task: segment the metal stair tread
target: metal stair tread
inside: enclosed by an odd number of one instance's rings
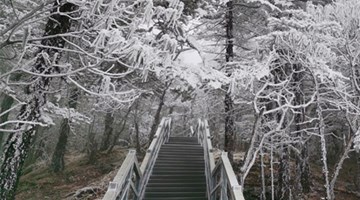
[[[205,166],[203,147],[198,143],[198,139],[195,137],[190,138],[182,137],[170,137],[168,141],[161,146],[159,153],[154,165],[152,173],[150,177],[145,190],[145,200],[166,200],[164,199],[171,200],[206,200],[206,189]]]
[[[152,196],[153,197],[185,197],[189,196],[192,197],[204,197],[206,196],[206,192],[183,192],[179,191],[181,192],[148,192],[145,194],[145,198],[148,197]]]
[[[195,179],[168,179],[166,180],[162,179],[154,178],[149,180],[148,184],[155,184],[153,183],[160,184],[180,184],[182,185],[192,183],[201,184],[205,183],[204,182],[203,178]]]
[[[204,197],[147,197],[143,200],[208,200]]]
[[[186,187],[182,186],[176,187],[156,187],[150,186],[148,187],[147,188],[147,192],[179,192],[206,192],[206,188],[202,187]]]
[[[159,163],[185,163],[191,164],[202,163],[203,165],[204,161],[205,160],[192,160],[191,163],[188,162],[190,161],[186,160],[159,160]]]
[[[160,186],[173,187],[180,187],[185,185],[186,186],[192,187],[201,186],[205,187],[206,185],[206,183],[202,182],[190,182],[186,184],[182,183],[150,183],[149,182],[148,187],[156,187]]]
[[[195,161],[204,161],[204,159],[202,158],[198,158],[194,157],[196,158],[186,157],[158,157],[158,160],[161,161],[192,161],[190,162]]]
[[[191,168],[192,167],[184,168],[185,169],[183,170],[183,168],[177,168],[173,169],[175,168],[165,167],[166,168],[161,167],[157,167],[153,169],[153,172],[164,171],[172,172],[172,171],[199,171],[204,172],[204,168],[195,168],[193,167]]]

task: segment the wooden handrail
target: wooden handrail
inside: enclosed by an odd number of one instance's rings
[[[102,200],[126,200],[130,199],[139,200],[143,198],[144,193],[146,185],[151,174],[152,169],[154,165],[160,149],[162,144],[169,140],[170,135],[171,123],[171,118],[163,118],[158,128],[153,140],[150,145],[147,151],[140,168],[136,156],[136,150],[130,150],[122,164],[117,174],[109,185],[108,190]]]
[[[217,199],[224,200],[244,200],[241,186],[239,185],[234,172],[227,155],[227,152],[223,152],[215,166],[215,161],[212,148],[211,137],[207,120],[203,120],[199,119],[198,121],[197,136],[200,144],[203,146],[204,150],[205,168],[207,187],[207,195],[209,200],[213,200]]]

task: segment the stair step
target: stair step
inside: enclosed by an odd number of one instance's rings
[[[192,187],[202,187],[206,188],[206,183],[203,181],[199,182],[190,182],[185,184],[183,183],[177,183],[179,182],[171,183],[165,183],[149,182],[147,186],[148,187],[185,187],[183,186]]]
[[[175,164],[173,165],[182,164],[187,164],[188,166],[192,166],[205,165],[204,160],[194,160],[190,162],[187,160],[158,160],[155,164],[155,166],[159,165],[168,164]]]
[[[181,154],[201,154],[199,153],[203,154],[204,152],[204,151],[201,147],[201,149],[183,148],[185,149],[178,148],[164,147],[162,147],[159,152],[159,153],[161,152],[165,152]]]
[[[203,171],[204,173],[205,167],[206,166],[154,166],[153,170],[154,172],[159,170],[164,171],[172,171],[170,170],[174,171],[187,170],[193,170],[197,171],[195,170]]]
[[[194,182],[195,183],[200,183],[205,182],[205,177],[184,177],[185,175],[181,177],[173,177],[169,176],[166,178],[162,177],[158,177],[162,175],[155,175],[154,177],[150,178],[149,183],[180,183],[185,184]]]
[[[198,142],[198,139],[196,138],[176,138],[170,137],[168,141],[184,142]]]
[[[147,197],[143,200],[207,200],[207,198],[203,197]]]
[[[202,146],[198,143],[198,139],[195,137],[170,137],[167,143],[162,145],[151,175],[147,184],[145,192],[145,200],[206,200],[206,181],[205,172],[204,151]]]
[[[199,169],[204,170],[205,168],[205,164],[203,160],[197,160],[191,161],[191,164],[188,160],[187,162],[184,160],[163,160],[159,159],[155,164],[153,169],[159,168],[163,169],[170,168],[175,170],[190,169]]]
[[[193,151],[178,149],[164,149],[166,148],[159,150],[159,156],[161,153],[161,155],[165,154],[180,155],[186,155],[184,154],[191,155],[203,155],[204,153],[202,149],[200,150],[191,150]]]
[[[206,193],[204,192],[183,192],[179,191],[181,192],[146,192],[145,195],[145,199],[149,197],[206,197]]]
[[[158,158],[156,163],[155,166],[158,162],[159,164],[170,163],[179,163],[188,164],[188,166],[192,166],[193,164],[197,164],[201,163],[201,164],[205,165],[204,163],[204,159],[197,159],[181,158]]]
[[[201,150],[197,151],[190,151],[186,152],[174,150],[168,150],[170,149],[164,150],[164,149],[159,151],[159,155],[177,155],[175,156],[182,155],[193,155],[197,156],[195,155],[203,156],[204,154],[205,153]]]
[[[170,150],[186,150],[188,152],[194,152],[199,151],[203,152],[204,151],[202,146],[198,145],[189,145],[191,144],[186,145],[182,144],[173,143],[171,144],[163,144],[161,148],[162,151],[163,149]]]
[[[191,158],[198,158],[202,159],[200,158],[204,159],[204,155],[202,154],[187,154],[189,155],[183,154],[174,154],[167,152],[163,152],[165,153],[160,153],[158,154],[158,158],[161,157],[179,157],[188,158],[186,157]]]
[[[204,160],[196,160],[190,163],[191,162],[180,161],[182,160],[176,161],[178,162],[174,161],[158,160],[155,162],[155,166],[157,166],[159,164],[163,166],[193,166],[205,166]]]
[[[181,144],[172,144],[167,143],[163,144],[161,148],[171,148],[186,149],[194,149],[203,150],[203,147],[201,145],[197,144],[189,144],[185,145]]]
[[[177,187],[155,187],[151,185],[150,184],[147,188],[147,192],[199,192],[206,193],[206,188],[204,187],[181,186]]]
[[[196,141],[182,141],[168,140],[170,141],[166,142],[166,144],[179,144],[194,145],[198,145],[200,144]]]
[[[158,157],[181,157],[196,158],[204,158],[204,155],[202,154],[174,154],[167,152],[162,152],[164,153],[159,153]]]
[[[203,164],[187,166],[181,166],[175,163],[176,164],[172,163],[169,163],[171,164],[165,164],[155,165],[153,169],[153,170],[158,169],[162,170],[171,169],[177,170],[186,169],[200,169],[198,170],[202,169],[205,170],[205,165]]]
[[[205,177],[204,177],[200,179],[184,179],[170,180],[172,179],[167,180],[155,178],[151,179],[148,181],[148,185],[155,184],[168,184],[166,185],[175,184],[185,185],[192,184],[204,184],[205,182]]]
[[[156,167],[158,168],[153,168],[153,172],[159,172],[163,173],[168,172],[172,174],[177,172],[181,173],[180,172],[188,173],[193,172],[200,172],[198,173],[204,172],[204,168],[199,168],[201,169],[194,167],[182,168],[178,169],[180,168],[173,169],[175,168],[160,168]]]
[[[179,163],[156,163],[153,169],[194,169],[192,168],[201,169],[205,169],[205,164],[203,163],[192,163],[191,165],[184,163],[183,164]]]
[[[189,155],[183,154],[173,154],[170,152],[165,152],[160,154],[158,154],[158,158],[161,157],[173,157],[177,158],[175,157],[188,158],[199,158],[204,159],[204,155],[202,154],[187,154]]]
[[[150,177],[150,179],[153,178],[162,179],[166,180],[164,179],[190,179],[194,178],[195,179],[199,179],[204,178],[204,182],[205,180],[205,174],[201,174],[203,173],[199,174],[190,175],[182,174],[174,174],[166,175],[168,174],[161,175],[163,174],[159,175],[154,175]]]
[[[158,159],[156,160],[161,161],[190,161],[188,162],[197,161],[204,161],[204,158],[203,157],[197,158],[199,157],[176,157],[171,156],[167,157],[158,157]]]
[[[171,176],[176,175],[191,175],[202,174],[205,172],[202,170],[198,170],[196,171],[192,170],[170,171],[158,170],[154,170],[152,174],[152,175],[156,176],[154,175],[167,175]]]
[[[197,137],[169,137],[169,140],[182,141],[196,141],[197,142],[198,141]]]
[[[191,147],[187,148],[167,147],[162,147],[159,152],[159,153],[162,152],[168,152],[182,154],[193,154],[191,153],[197,154],[202,153],[203,155],[204,151],[202,148],[195,148]]]

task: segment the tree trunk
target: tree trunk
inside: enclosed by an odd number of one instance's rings
[[[302,130],[305,128],[302,124],[305,120],[305,112],[304,108],[298,108],[293,110],[296,112],[294,113],[295,117],[294,119],[295,125],[295,131],[297,132],[297,136],[301,138],[304,142],[299,144],[298,146],[300,150],[300,154],[296,156],[296,177],[295,182],[297,190],[296,192],[299,198],[306,194],[310,192],[310,184],[308,156],[308,145],[306,141],[306,133]],[[299,106],[304,104],[304,87],[302,83],[304,75],[304,73],[302,70],[302,66],[298,64],[293,64],[293,72],[292,81],[293,89],[295,96],[294,105]]]
[[[94,164],[97,160],[96,156],[97,152],[98,145],[96,141],[95,140],[95,134],[97,133],[93,132],[89,132],[88,138],[89,137],[88,155],[88,159],[87,164]]]
[[[92,164],[96,162],[97,158],[96,159],[96,155],[98,148],[98,144],[96,140],[96,131],[95,133],[94,128],[96,121],[96,119],[97,115],[94,110],[91,113],[92,117],[92,121],[88,129],[88,138],[86,146],[87,160],[87,164]],[[98,99],[97,102],[95,103],[98,103]]]
[[[296,156],[296,170],[295,179],[296,189],[297,189],[296,193],[298,197],[303,197],[303,194],[308,194],[310,191],[311,182],[310,179],[310,169],[308,159],[309,161],[308,149],[308,145],[306,141],[304,144],[302,144],[298,145],[300,150],[300,154]]]
[[[102,140],[100,151],[105,151],[110,147],[111,143],[112,136],[113,130],[113,126],[114,118],[113,113],[106,113],[104,123],[105,123],[105,127],[104,134]]]
[[[299,166],[298,167],[300,175],[300,181],[302,189],[302,193],[306,194],[309,193],[311,188],[309,187],[311,186],[310,175],[309,159],[308,150],[308,144],[306,141],[303,146],[302,144],[301,151],[301,155],[298,155],[302,158],[301,159],[298,163]]]
[[[63,119],[60,126],[60,132],[58,141],[54,152],[52,156],[51,166],[51,170],[56,173],[64,170],[65,163],[64,162],[64,155],[66,150],[66,146],[70,130],[69,119],[65,118],[67,119]]]
[[[138,120],[139,115],[139,111],[138,106],[139,108],[139,100],[140,102],[139,98],[134,104],[135,108],[134,109],[134,115],[133,119],[134,121],[135,137],[135,143],[137,152],[140,152],[141,150],[140,139],[140,135],[139,122],[138,124],[139,118]]]
[[[57,144],[55,148],[55,150],[52,156],[51,167],[52,171],[56,173],[64,170],[65,165],[64,158],[66,147],[68,141],[68,137],[70,133],[70,125],[71,121],[67,118],[66,118],[62,120],[60,127],[59,136]],[[76,109],[79,95],[80,95],[80,91],[76,88],[72,89],[71,90],[68,102],[68,108],[71,108]]]
[[[261,166],[260,164],[261,172],[261,186],[262,184],[261,191],[260,200],[266,200],[266,188],[265,171],[265,167],[266,167],[264,163],[264,154],[263,149],[261,146],[260,149],[261,147],[260,152],[260,158]]]
[[[5,94],[4,93],[4,98],[2,102],[1,103],[1,108],[0,113],[2,113],[11,108],[12,105],[14,101],[13,98]],[[3,146],[3,143],[6,138],[8,135],[8,133],[2,132],[0,130],[0,158],[1,158]],[[0,124],[5,122],[8,121],[9,112],[0,117]],[[4,126],[0,128],[7,128]]]
[[[357,153],[355,154],[357,162],[357,166],[356,170],[357,170],[356,176],[355,179],[356,177],[355,181],[357,190],[360,191],[360,153]]]
[[[125,129],[126,123],[127,123],[128,115],[130,114],[132,107],[133,106],[130,106],[127,111],[125,115],[122,119],[121,125],[122,123],[122,125],[119,131],[118,130],[114,136],[113,141],[110,147],[107,151],[107,153],[110,153],[116,144],[120,136]]]
[[[278,172],[278,183],[279,181],[278,190],[278,198],[276,199],[282,200],[286,200],[290,199],[291,192],[290,191],[290,175],[289,156],[289,151],[287,145],[285,144],[286,145],[282,145],[280,155],[280,160]]]
[[[0,113],[2,113],[10,109],[12,106],[14,102],[14,99],[11,97],[3,93],[4,97],[1,103]],[[1,165],[1,160],[3,149],[3,144],[6,139],[8,135],[8,133],[0,131],[0,163]],[[8,121],[8,117],[10,113],[11,112],[7,112],[7,113],[1,116],[0,119],[0,124],[5,122]],[[20,74],[16,74],[10,78],[12,82],[13,81],[17,81],[21,79],[22,74],[18,73]],[[0,127],[5,130],[6,126],[5,126]]]
[[[136,142],[135,140],[136,144],[136,151],[139,152],[141,151],[140,138],[140,134],[138,121],[136,118],[134,121],[135,132]]]
[[[161,119],[161,114],[162,108],[164,104],[166,94],[168,87],[169,89],[170,84],[167,86],[166,86],[162,93],[160,97],[160,101],[156,112],[154,117],[154,121],[153,121],[149,135],[149,142],[151,143],[156,133],[156,131]]]
[[[32,145],[27,157],[24,162],[24,169],[25,171],[27,167],[29,167],[37,161],[37,159],[44,156],[45,144],[45,142],[43,138],[44,134],[44,133],[48,128],[49,127],[36,126],[36,133],[33,139]]]
[[[36,133],[35,129],[37,125],[31,124],[18,123],[16,127],[17,132],[13,133],[8,139],[6,143],[4,160],[0,172],[0,199],[14,199],[17,185],[25,159],[28,153],[33,138]],[[49,89],[51,78],[47,77],[34,77],[33,81],[27,88],[26,94],[28,95],[26,104],[22,106],[19,114],[17,118],[20,121],[40,122],[41,108],[46,102],[46,94],[48,89]],[[61,1],[56,0],[54,4],[53,14],[48,21],[45,28],[45,36],[67,33],[70,28],[70,18],[66,15],[59,14],[58,11],[63,12],[71,12],[75,10],[76,6],[70,3],[66,3],[60,6]],[[41,48],[40,52],[47,54],[50,60],[58,61],[60,52],[57,48],[63,48],[65,44],[65,40],[61,37],[45,38],[41,41],[42,45],[58,47],[56,48]],[[56,71],[56,66],[48,66],[46,61],[43,56],[38,56],[36,61],[32,69],[33,72],[43,74],[52,74]]]
[[[332,174],[331,179],[331,180],[328,185],[329,185],[329,190],[330,196],[329,200],[334,200],[335,198],[335,194],[334,189],[335,191],[335,186],[338,176],[339,178],[340,171],[343,167],[343,165],[346,159],[349,158],[349,154],[351,151],[354,141],[355,137],[356,129],[353,128],[350,121],[348,117],[347,116],[347,120],[349,124],[351,130],[351,135],[347,142],[341,155],[335,166],[335,168]],[[324,151],[325,156],[324,157],[326,156],[326,152]],[[319,118],[322,119],[324,118]],[[327,175],[329,174],[328,172]]]
[[[233,162],[233,155],[235,148],[235,141],[236,139],[234,119],[234,105],[230,89],[229,91],[229,86],[228,84],[225,88],[226,91],[224,103],[225,107],[225,133],[224,150],[228,152],[229,159],[232,164]],[[227,63],[232,62],[234,56],[233,49],[233,38],[234,40],[233,33],[233,1],[229,0],[227,3],[226,27],[226,61]],[[232,74],[231,69],[230,70],[227,66],[227,75],[229,78]]]
[[[275,183],[274,178],[274,158],[273,145],[271,145],[270,150],[270,165],[271,181],[271,200],[275,200],[275,188],[274,181]],[[273,137],[271,137],[270,140],[271,143],[273,143]]]

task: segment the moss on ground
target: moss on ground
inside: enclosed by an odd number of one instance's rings
[[[50,171],[48,167],[44,166],[36,168],[32,167],[27,169],[26,173],[20,179],[17,191],[16,200],[34,200],[45,199],[58,200],[65,199],[72,193],[81,188],[99,183],[102,179],[112,171],[118,169],[126,155],[127,150],[119,149],[114,149],[114,151],[108,154],[100,153],[96,156],[98,160],[92,164],[87,164],[86,155],[66,156],[66,166],[64,171],[56,174]]]

